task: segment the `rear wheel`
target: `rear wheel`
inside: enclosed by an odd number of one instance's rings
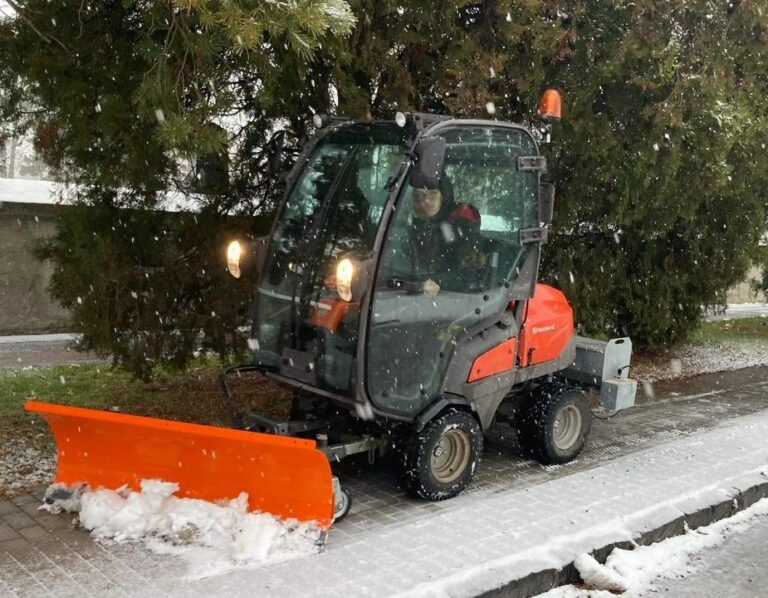
[[[544,464],[561,464],[573,460],[583,448],[591,428],[592,417],[590,408],[583,390],[557,383],[548,383],[540,386],[534,391],[522,416],[521,433],[523,447],[535,458]]]
[[[451,498],[459,494],[471,481],[481,458],[483,441],[482,432],[478,423],[470,413],[454,409],[450,409],[431,421],[419,432],[414,432],[405,442],[398,452],[398,472],[401,485],[409,493],[428,500],[435,501]]]

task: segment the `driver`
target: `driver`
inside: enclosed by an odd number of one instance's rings
[[[447,290],[466,290],[467,280],[475,275],[467,271],[483,267],[488,258],[478,250],[480,223],[480,214],[474,206],[466,203],[456,203],[445,197],[451,192],[444,185],[444,189],[414,189],[411,197],[413,213],[408,239],[414,279],[422,282],[422,292],[433,297],[443,288]]]

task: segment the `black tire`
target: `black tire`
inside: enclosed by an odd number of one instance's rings
[[[589,404],[583,391],[577,388],[558,383],[546,383],[534,390],[521,416],[520,432],[523,449],[534,458],[544,464],[561,464],[573,460],[583,449],[591,428],[592,416]]]
[[[351,495],[345,489],[341,489],[341,493],[338,504],[334,497],[334,507],[335,509],[333,522],[335,523],[345,518],[351,509],[352,501]]]
[[[483,434],[477,421],[469,412],[453,409],[449,409],[429,422],[421,431],[411,433],[397,452],[398,456],[398,475],[401,487],[412,495],[431,501],[437,501],[452,498],[462,492],[471,481],[480,462],[483,448]]]

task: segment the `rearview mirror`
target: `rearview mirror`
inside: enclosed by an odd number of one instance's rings
[[[440,137],[430,137],[421,140],[417,143],[414,149],[414,163],[409,172],[409,184],[415,188],[438,189],[442,173],[446,147],[445,139]]]
[[[551,183],[541,183],[539,190],[539,222],[545,225],[549,225],[552,221],[553,217],[555,194],[555,186]]]

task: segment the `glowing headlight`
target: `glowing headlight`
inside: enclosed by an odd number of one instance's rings
[[[227,269],[232,276],[236,278],[240,278],[241,274],[240,264],[243,251],[240,242],[235,240],[230,243],[227,248]]]
[[[338,263],[336,270],[336,289],[341,299],[348,302],[352,301],[352,281],[354,273],[354,267],[352,261],[346,257]]]

